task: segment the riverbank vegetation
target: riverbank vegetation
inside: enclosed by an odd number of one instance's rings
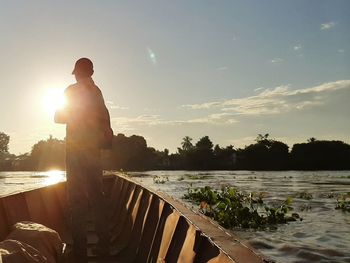
[[[204,136],[194,143],[191,137],[184,137],[176,153],[169,153],[168,148],[161,151],[148,146],[146,141],[142,136],[134,135],[129,137],[122,134],[114,135],[112,149],[102,152],[102,163],[105,170],[122,170],[126,171],[139,170],[350,170],[350,145],[340,141],[334,141],[318,140],[311,138],[306,142],[294,144],[291,149],[283,142],[270,138],[269,134],[258,135],[255,142],[242,148],[236,148],[232,145],[223,147],[213,143],[208,136]],[[0,170],[5,171],[14,170],[31,171],[36,170],[65,169],[65,141],[50,137],[46,140],[42,140],[33,145],[31,152],[18,155],[12,154],[7,150],[10,138],[7,134],[0,132]]]

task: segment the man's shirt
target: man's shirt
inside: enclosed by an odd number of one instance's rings
[[[64,109],[56,112],[55,117],[55,122],[66,124],[66,139],[67,149],[83,150],[89,148],[101,148],[101,141],[107,128],[110,129],[110,119],[108,111],[105,105],[101,91],[95,84],[92,78],[85,78],[74,84],[69,86],[65,91],[66,105]]]

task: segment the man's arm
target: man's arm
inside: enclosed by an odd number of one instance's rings
[[[101,91],[99,89],[98,98],[98,105],[99,103],[98,112],[98,120],[100,128],[103,132],[102,133],[102,138],[100,138],[100,144],[101,148],[107,149],[112,147],[113,133],[110,122],[110,117],[109,112],[105,104]]]

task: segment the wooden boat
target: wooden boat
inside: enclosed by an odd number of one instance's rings
[[[229,262],[267,262],[267,260],[238,238],[229,233],[207,218],[192,211],[181,203],[161,193],[157,193],[146,188],[126,177],[121,175],[109,175],[104,178],[105,190],[110,201],[110,222],[112,249],[114,256],[107,262],[181,262],[185,263],[198,262],[224,263]],[[66,252],[72,243],[71,239],[65,190],[65,182],[54,185],[6,196],[0,199],[0,240],[4,239],[9,232],[11,226],[20,221],[30,221],[40,223],[57,231],[67,246]],[[90,248],[97,240],[91,224],[89,228],[88,242]],[[98,258],[89,253],[89,262],[99,262]]]

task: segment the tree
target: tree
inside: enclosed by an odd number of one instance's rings
[[[0,132],[0,171],[11,170],[12,168],[12,160],[13,156],[9,154],[8,150],[8,146],[10,138],[10,136],[2,132]]]
[[[317,141],[316,140],[316,138],[312,137],[308,139],[307,142],[310,143]]]
[[[259,134],[256,139],[256,143],[248,146],[244,149],[239,151],[239,168],[242,169],[267,170],[282,170],[288,168],[289,160],[289,155],[288,146],[282,142],[275,140],[269,139],[269,135],[268,133],[264,135]]]
[[[2,132],[0,132],[0,153],[8,153],[8,145],[10,140],[10,136]]]
[[[209,138],[208,136],[205,136],[201,138],[200,139],[196,144],[196,148],[198,149],[210,151],[214,150],[211,148],[213,148],[213,144]]]
[[[227,146],[226,148],[222,148],[218,145],[217,144],[214,148],[214,158],[215,162],[214,165],[215,169],[226,170],[231,170],[235,167],[236,159],[236,151],[235,151],[233,146],[231,145]]]
[[[65,141],[54,138],[50,134],[50,137],[46,140],[42,140],[35,144],[32,148],[31,154],[30,154],[29,158],[32,169],[37,170],[61,169],[65,169]]]
[[[108,157],[105,157],[103,161],[103,165],[105,169],[112,169],[135,170],[143,170],[150,169],[156,166],[157,160],[159,157],[158,151],[153,148],[147,147],[147,143],[144,137],[135,135],[128,137],[123,134],[119,134],[113,137],[113,141],[112,148]]]
[[[293,169],[302,170],[331,170],[350,169],[350,145],[347,144],[341,141],[324,141],[316,140],[314,141],[309,141],[308,143],[304,143],[294,144],[291,153],[291,160]]]
[[[187,151],[191,150],[193,147],[193,145],[191,141],[192,141],[192,138],[188,136],[186,136],[183,139],[182,143],[181,141],[182,149],[182,150]]]
[[[205,137],[200,138],[193,149],[189,154],[188,159],[189,157],[190,168],[198,169],[203,170],[211,169],[213,168],[214,160],[213,148],[213,144],[209,138],[208,136],[203,136]]]
[[[254,140],[259,143],[260,142],[267,141],[271,140],[267,137],[269,137],[269,135],[267,132],[265,135],[259,134],[258,135],[256,139]]]

